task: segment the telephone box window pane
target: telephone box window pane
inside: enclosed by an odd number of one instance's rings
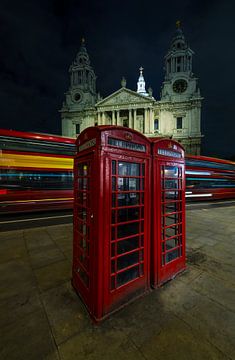
[[[88,179],[86,178],[78,178],[78,189],[81,190],[87,190],[88,188]]]
[[[174,166],[165,166],[165,172],[164,170],[165,177],[169,178],[170,177],[177,177],[179,176],[178,167]]]
[[[118,175],[129,176],[140,176],[140,164],[132,163],[122,162],[118,162]]]
[[[165,180],[164,183],[164,188],[167,189],[177,189],[178,187],[178,180],[174,180],[172,179],[170,180]]]
[[[112,191],[116,191],[116,177],[112,177]]]
[[[115,175],[116,173],[116,161],[112,161],[112,174]]]
[[[79,208],[78,211],[78,218],[80,218],[82,220],[86,220],[87,212],[86,214],[86,209],[84,208]]]
[[[116,194],[112,194],[112,207],[116,207]]]
[[[114,210],[112,210],[112,224],[115,224],[116,222],[116,216],[115,218],[116,211]]]
[[[130,238],[126,240],[118,241],[117,244],[117,253],[120,254],[133,250],[137,248],[139,248],[139,237],[133,237],[135,238]]]
[[[144,264],[142,264],[144,263],[140,264],[140,269],[139,270],[140,274],[138,275],[143,276],[144,274]]]
[[[79,276],[87,288],[89,287],[89,279],[86,273],[80,268],[78,272],[79,274]]]
[[[127,267],[135,264],[139,262],[139,253],[137,250],[137,252],[125,255],[122,256],[117,259],[117,269],[120,270]]]
[[[118,206],[126,206],[139,205],[140,203],[140,194],[138,193],[129,193],[123,194],[125,193],[119,193],[118,196]]]
[[[111,273],[115,273],[115,260],[112,260],[111,263]]]
[[[175,248],[178,244],[178,239],[176,238],[169,240],[166,241],[166,250],[169,250]]]
[[[130,282],[130,281],[135,279],[139,277],[139,266],[137,266],[122,272],[117,275],[117,285],[118,287],[125,284],[126,283]]]
[[[166,263],[167,263],[179,257],[179,249],[176,249],[166,254]]]
[[[82,205],[87,207],[88,205],[87,192],[78,192],[78,203]]]
[[[145,246],[144,245],[144,235],[141,235],[141,247]]]
[[[112,276],[111,279],[111,290],[115,289],[115,276]]]
[[[163,212],[167,213],[181,211],[181,203],[177,202],[174,202],[170,203],[166,203],[165,206],[165,212],[163,209]]]
[[[128,191],[139,190],[140,188],[140,179],[134,178],[126,178],[118,177],[118,190],[121,191]]]
[[[88,174],[88,164],[86,163],[82,163],[78,164],[78,175],[81,176],[87,176]]]
[[[114,257],[116,252],[115,251],[115,243],[112,243],[111,246],[111,256]]]
[[[166,237],[170,237],[178,234],[179,230],[178,231],[178,226],[175,226],[167,228],[165,230],[165,235]]]
[[[177,191],[166,191],[165,194],[165,199],[178,200],[179,198],[179,192]]]
[[[137,208],[126,208],[118,210],[118,216],[117,221],[118,223],[123,222],[131,221],[132,220],[136,220],[140,218],[140,209],[139,207]]]
[[[165,226],[169,226],[175,224],[179,222],[178,213],[171,215],[165,217]]]
[[[123,225],[119,225],[117,228],[117,237],[120,238],[121,238],[133,235],[139,233],[139,222],[134,222],[136,223],[131,223]]]
[[[145,174],[145,166],[146,165],[142,164],[142,176],[146,175]]]
[[[116,238],[116,233],[115,235],[116,231],[115,233],[115,227],[112,227],[112,240],[115,240]]]

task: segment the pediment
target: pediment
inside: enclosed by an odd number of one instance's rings
[[[102,106],[110,106],[121,105],[140,104],[148,104],[153,102],[154,100],[153,98],[149,98],[139,94],[131,90],[124,88],[123,88],[103,99],[96,104],[97,107]]]

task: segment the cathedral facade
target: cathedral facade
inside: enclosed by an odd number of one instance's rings
[[[93,69],[90,64],[90,60],[83,40],[76,58],[70,68],[70,86],[61,110],[62,128],[62,136],[77,137],[80,132],[89,126],[100,125],[117,125],[129,127],[141,132],[148,137],[169,137],[181,142],[188,154],[199,155],[201,146],[201,105],[202,99],[198,85],[198,80],[192,72],[192,62],[194,53],[187,44],[183,33],[178,22],[177,29],[165,58],[165,75],[159,100],[154,99],[151,88],[146,91],[142,67],[141,67],[136,91],[127,88],[125,78],[121,82],[121,88],[103,99],[99,95],[96,90],[96,77]]]

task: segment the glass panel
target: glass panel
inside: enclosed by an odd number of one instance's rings
[[[118,162],[118,173],[119,175],[130,176],[140,176],[140,164],[132,163],[122,162]]]
[[[144,235],[141,235],[141,247],[145,246],[144,245]]]
[[[140,268],[139,271],[140,273],[139,274],[141,277],[144,273],[144,264],[142,264],[144,263],[140,264]]]
[[[86,207],[88,206],[88,203],[87,192],[78,192],[78,203]]]
[[[127,267],[139,262],[139,251],[132,253],[125,255],[124,255],[117,259],[117,269],[120,270]]]
[[[111,232],[112,234],[111,239],[114,240],[116,239],[116,233],[115,229],[117,228],[113,227],[112,228]]]
[[[88,174],[88,164],[86,163],[82,163],[78,164],[78,175],[81,176],[87,176]]]
[[[122,194],[118,194],[118,206],[126,206],[139,205],[140,203],[140,194],[138,193],[130,193],[124,194],[120,193]]]
[[[80,190],[84,190],[88,189],[88,179],[86,178],[78,178],[78,189]]]
[[[112,194],[112,207],[116,207],[116,194]]]
[[[111,246],[111,257],[114,257],[116,253],[115,250],[115,243],[112,243]]]
[[[134,220],[136,220],[140,218],[140,208],[126,208],[118,210],[118,213],[117,222],[124,222]]]
[[[165,237],[170,237],[178,234],[179,230],[178,231],[178,226],[172,226],[174,227],[166,228],[165,229]]]
[[[111,273],[115,273],[115,260],[112,260],[111,263]]]
[[[168,240],[164,243],[166,243],[166,250],[169,250],[175,248],[178,244],[178,240],[177,238],[173,238],[175,239]]]
[[[165,166],[165,172],[164,170],[165,177],[178,177],[178,167],[174,166]]]
[[[120,241],[117,244],[117,253],[120,254],[133,250],[137,248],[139,248],[139,237],[134,237],[126,240]]]
[[[112,163],[112,174],[115,175],[116,173],[116,161],[113,160]]]
[[[112,177],[112,191],[116,191],[116,177]]]
[[[115,224],[116,222],[116,216],[115,218],[116,211],[114,210],[112,210],[112,224]]]
[[[85,287],[89,287],[89,279],[86,273],[80,268],[78,271],[79,275],[79,277],[82,279],[83,283],[87,286]]]
[[[179,222],[179,218],[178,220],[179,216],[178,216],[179,214],[178,213],[168,216],[165,217],[165,226],[167,226],[175,224]]]
[[[165,199],[179,200],[177,199],[181,198],[179,196],[180,192],[178,191],[166,191],[165,194]]]
[[[86,210],[86,208],[78,208],[78,218],[83,219],[81,220],[86,220],[87,215]]]
[[[139,277],[139,266],[137,266],[132,268],[122,272],[122,273],[117,274],[117,286],[120,286],[126,283],[127,283],[132,280]]]
[[[167,263],[179,257],[179,249],[176,249],[166,254],[166,263]]]
[[[178,187],[178,180],[174,180],[172,179],[170,180],[165,180],[164,184],[164,188],[167,189],[177,189]]]
[[[163,212],[166,213],[181,211],[181,203],[179,202],[173,202],[171,203],[167,203],[164,205],[163,206]],[[164,207],[165,205],[165,209]]]
[[[117,237],[120,238],[129,236],[140,233],[139,232],[139,222],[134,222],[136,223],[130,223],[126,225],[119,225],[117,228]]]
[[[115,276],[112,276],[111,279],[111,290],[115,289]]]
[[[118,190],[121,191],[126,191],[139,190],[140,188],[140,179],[136,178],[126,178],[118,177]]]

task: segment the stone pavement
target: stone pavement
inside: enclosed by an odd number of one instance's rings
[[[1,232],[0,238],[0,359],[14,360],[57,359],[71,360],[76,359],[101,360],[140,360],[175,359],[179,360],[210,359],[235,359],[235,299],[234,295],[235,275],[234,259],[235,227],[235,206],[187,211],[187,271],[168,283],[124,308],[97,327],[92,324],[84,307],[70,285],[71,271],[71,263],[72,225],[64,225],[7,232]]]

